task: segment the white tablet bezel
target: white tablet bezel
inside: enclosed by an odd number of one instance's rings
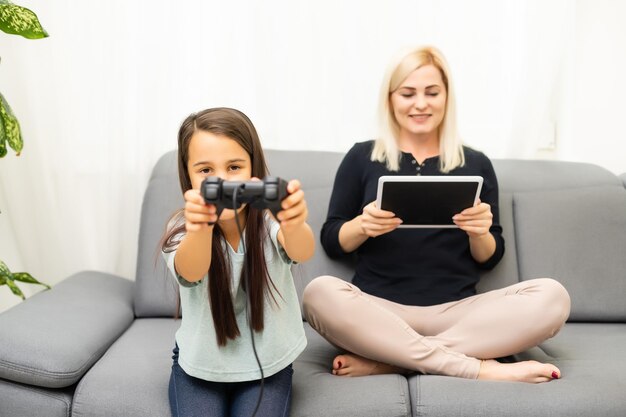
[[[479,176],[420,176],[381,176],[378,181],[376,204],[377,207],[381,207],[381,203],[384,185],[385,183],[392,182],[446,182],[473,182],[477,183],[477,188],[474,200],[474,206],[479,200],[483,182],[483,177]],[[454,224],[432,225],[421,225],[401,224],[398,228],[459,228]]]

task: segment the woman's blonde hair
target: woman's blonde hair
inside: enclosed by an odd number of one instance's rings
[[[370,160],[385,163],[388,169],[392,171],[398,171],[401,155],[397,145],[400,129],[390,103],[390,96],[413,71],[425,65],[433,65],[439,69],[447,94],[446,106],[444,116],[438,130],[440,159],[439,169],[445,173],[464,165],[465,161],[462,142],[457,132],[456,109],[456,102],[449,67],[442,53],[436,47],[429,46],[417,48],[401,54],[391,63],[384,77],[381,88],[379,100],[379,136],[375,143]]]

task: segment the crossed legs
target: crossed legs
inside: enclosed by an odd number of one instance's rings
[[[406,306],[364,293],[354,285],[330,276],[315,278],[305,289],[303,302],[305,316],[312,327],[330,342],[351,353],[338,356],[333,363],[333,372],[339,375],[362,375],[372,373],[397,372],[403,370],[468,378],[516,380],[531,382],[543,382],[560,376],[560,371],[555,366],[531,361],[508,364],[502,364],[491,359],[521,352],[555,335],[560,329],[569,315],[570,300],[566,290],[556,281],[546,278],[527,281],[453,302],[428,307]]]

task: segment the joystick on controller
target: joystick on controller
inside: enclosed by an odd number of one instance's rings
[[[244,203],[250,204],[250,206],[259,209],[269,209],[275,217],[281,209],[281,202],[288,195],[287,188],[287,182],[281,178],[269,176],[260,181],[226,181],[219,177],[211,176],[204,179],[199,191],[207,204],[214,204],[217,208],[217,212],[218,218],[224,208],[229,209],[237,209]],[[237,206],[233,207],[233,195],[235,190],[237,190]]]

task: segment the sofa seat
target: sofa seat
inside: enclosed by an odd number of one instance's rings
[[[381,375],[355,378],[334,376],[330,371],[333,358],[341,352],[320,336],[309,324],[305,322],[305,330],[308,341],[308,345],[306,349],[294,363],[293,392],[293,398],[291,412],[291,417],[331,417],[354,416],[390,417],[411,416],[409,392],[406,377],[401,375]],[[360,393],[356,398],[354,393]]]
[[[44,388],[15,382],[0,378],[0,417],[30,417],[36,415],[44,415],[32,410],[45,410],[46,417],[70,417],[71,413],[71,408],[75,385],[60,389]]]
[[[626,400],[623,393],[626,382],[626,356],[623,349],[626,344],[626,323],[568,323],[555,338],[547,341],[538,347],[516,356],[515,360],[529,360],[548,361],[558,366],[563,374],[563,378],[542,384],[476,381],[429,375],[416,375],[409,378],[413,416],[483,416],[522,417],[538,415],[538,410],[542,410],[544,415],[575,417],[604,416],[626,417]],[[599,410],[596,415],[590,410]]]
[[[73,402],[72,417],[109,417],[113,416],[128,417],[170,417],[168,394],[168,385],[171,367],[171,359],[175,333],[181,322],[170,318],[148,318],[135,320],[127,330],[109,349],[104,355],[85,375],[77,386]]]

